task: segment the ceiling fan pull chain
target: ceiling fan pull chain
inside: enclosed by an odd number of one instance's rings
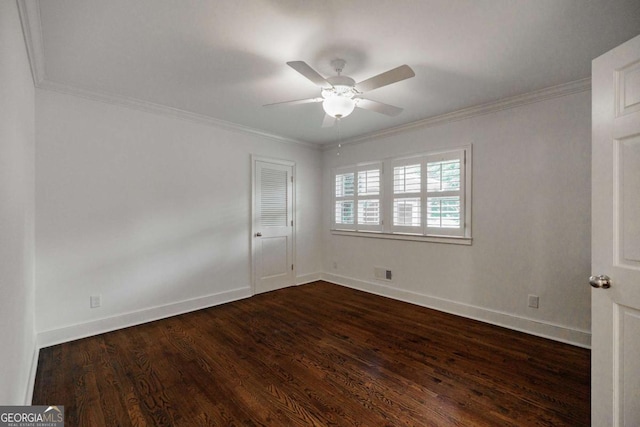
[[[340,156],[340,150],[342,146],[341,141],[342,141],[341,134],[341,119],[337,117],[338,138],[338,141],[337,156]]]

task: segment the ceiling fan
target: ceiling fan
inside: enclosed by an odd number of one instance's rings
[[[330,62],[336,72],[335,76],[325,78],[303,61],[294,61],[286,63],[321,89],[320,97],[281,102],[265,105],[265,107],[314,103],[321,103],[326,114],[322,127],[332,126],[336,120],[346,117],[357,107],[373,111],[390,116],[395,116],[403,112],[402,108],[361,97],[366,92],[413,77],[416,73],[407,65],[402,65],[398,67],[357,83],[351,78],[341,74],[347,62],[339,58]]]

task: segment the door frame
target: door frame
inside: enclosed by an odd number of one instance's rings
[[[256,164],[258,161],[283,166],[291,167],[292,187],[292,195],[291,199],[292,207],[292,212],[291,216],[293,220],[292,235],[292,242],[291,246],[293,267],[292,276],[292,282],[290,286],[295,285],[297,274],[296,249],[296,231],[297,227],[296,206],[296,162],[289,160],[267,157],[251,154],[251,205],[249,233],[251,253],[250,261],[251,281],[251,295],[256,295],[256,282],[257,278],[256,269],[256,252],[257,248],[255,235],[258,231],[256,213]]]

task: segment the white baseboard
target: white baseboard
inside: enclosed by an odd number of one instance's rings
[[[296,277],[296,285],[301,285],[321,280],[322,276],[322,273],[318,272],[314,273],[312,273],[299,276]]]
[[[325,281],[402,301],[449,313],[503,327],[585,348],[590,348],[591,338],[590,332],[529,318],[445,299],[391,287],[381,284],[323,272],[320,277]]]
[[[296,286],[320,280],[422,306],[503,327],[585,348],[590,348],[591,336],[590,332],[519,316],[511,314],[391,287],[381,284],[328,273],[317,272],[296,277]],[[25,405],[31,405],[37,370],[40,349],[46,347],[161,319],[242,299],[251,297],[251,287],[246,287],[170,304],[154,307],[41,332],[37,334],[37,341],[34,345],[28,384],[25,399]]]
[[[37,336],[38,348],[42,348],[124,328],[141,324],[193,311],[250,297],[252,288],[247,287],[209,295],[192,299],[149,308],[91,321],[40,332]]]

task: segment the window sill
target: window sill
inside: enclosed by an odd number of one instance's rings
[[[332,229],[330,234],[335,235],[383,239],[414,241],[425,242],[464,245],[468,246],[472,245],[472,238],[447,236],[429,236],[398,233],[386,233],[371,231],[353,231]]]

